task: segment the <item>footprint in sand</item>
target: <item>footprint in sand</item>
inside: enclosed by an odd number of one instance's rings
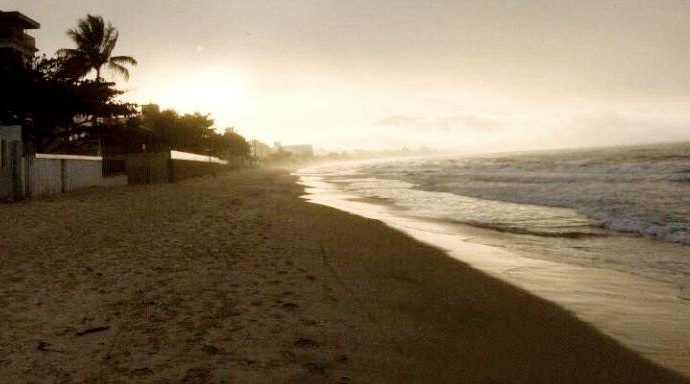
[[[316,342],[310,339],[302,337],[300,337],[293,343],[295,347],[304,348],[309,348],[314,347],[318,344]]]
[[[327,371],[330,367],[330,363],[323,361],[311,361],[313,362],[309,362],[304,365],[307,370],[308,370],[310,374],[315,375],[326,375]]]
[[[202,350],[205,354],[210,355],[217,355],[221,353],[222,353],[222,351],[213,345],[205,345],[202,348]]]
[[[299,308],[299,305],[294,303],[288,302],[281,304],[281,306],[282,308],[289,311],[293,311]]]
[[[200,368],[194,368],[188,369],[184,377],[182,378],[181,383],[188,384],[202,384],[210,382],[211,377],[211,373],[208,369],[199,367]]]

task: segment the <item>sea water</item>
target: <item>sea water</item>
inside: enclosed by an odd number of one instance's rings
[[[459,259],[562,305],[617,339],[659,362],[690,374],[690,144],[663,145],[560,151],[396,159],[352,162],[316,166],[299,171],[303,183],[309,187],[310,200],[365,216],[379,219],[424,241],[442,247]]]

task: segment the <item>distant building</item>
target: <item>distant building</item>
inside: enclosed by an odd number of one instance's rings
[[[149,104],[145,104],[141,106],[142,114],[145,115],[156,115],[160,113],[160,108],[158,104],[155,104],[151,103]]]
[[[19,12],[6,12],[0,11],[0,57],[18,56],[25,62],[29,61],[34,55],[37,50],[36,48],[35,39],[31,36],[25,33],[25,30],[36,29],[40,28],[40,24]]]
[[[314,153],[312,145],[306,144],[300,144],[298,145],[284,145],[279,148],[283,151],[291,153],[296,158],[309,158],[313,157]]]

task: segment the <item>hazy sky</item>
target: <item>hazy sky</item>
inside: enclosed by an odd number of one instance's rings
[[[485,151],[690,140],[690,0],[610,1],[505,0],[501,1],[421,0],[417,1],[333,0],[324,1],[136,0],[2,0],[0,6],[4,10],[19,10],[43,24],[41,30],[32,32],[41,51],[51,54],[58,48],[72,46],[65,32],[87,13],[102,15],[121,31],[116,54],[135,56],[141,65],[132,70],[132,79],[120,86],[129,90],[126,99],[141,103],[152,102],[184,112],[200,111],[213,114],[219,128],[235,126],[242,135],[270,142],[278,140],[285,144],[306,142],[328,148],[394,148],[423,145],[470,151]]]

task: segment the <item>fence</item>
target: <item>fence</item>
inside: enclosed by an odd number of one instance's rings
[[[102,162],[103,166],[103,177],[113,176],[124,175],[126,174],[126,163],[124,159],[103,158]]]
[[[125,167],[128,179],[130,184],[165,183],[170,181],[171,175],[170,152],[157,152],[155,153],[142,153],[128,154],[121,157],[125,163]]]
[[[226,169],[227,167],[227,161],[215,157],[195,154],[177,151],[171,151],[171,181],[178,181],[190,178],[209,175],[213,175]]]
[[[22,194],[21,163],[22,150],[21,139],[21,126],[0,126],[0,199],[6,199],[21,198]]]
[[[195,154],[177,151],[167,151],[165,152],[129,154],[124,156],[125,166],[130,185],[131,184],[141,184],[175,182],[189,178],[210,175],[229,169],[228,162],[215,157]]]
[[[102,166],[102,158],[93,156],[83,156],[48,154],[37,154],[26,158],[26,173],[27,195],[33,197],[54,194],[71,191],[76,189],[103,185]]]
[[[233,168],[226,161],[213,157],[176,151],[132,154],[106,160],[101,157],[57,154],[37,154],[20,158],[17,151],[18,145],[10,146],[0,139],[0,198],[23,197],[35,197],[61,193],[87,187],[174,182],[189,178],[215,174]]]

